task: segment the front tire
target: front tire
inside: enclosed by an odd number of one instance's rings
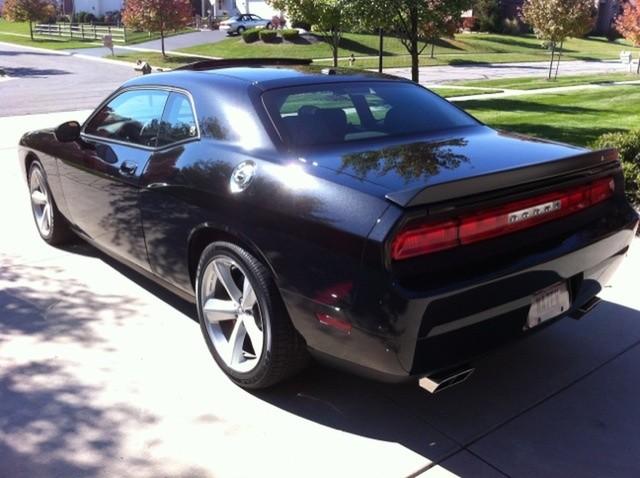
[[[50,189],[44,169],[39,161],[34,160],[29,169],[28,181],[30,194],[32,211],[38,232],[44,241],[53,246],[61,245],[69,241],[73,234],[68,223],[57,207]]]
[[[214,359],[229,378],[243,388],[252,389],[265,388],[287,379],[302,370],[309,360],[305,342],[292,325],[270,271],[249,252],[233,244],[225,242],[217,242],[208,246],[202,253],[197,270],[196,287],[198,313],[201,329],[208,347]]]

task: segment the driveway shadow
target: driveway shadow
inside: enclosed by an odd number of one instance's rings
[[[0,49],[0,56],[18,56],[22,55],[37,56],[61,56],[55,53],[39,52],[31,50],[27,51],[28,50],[4,50]]]
[[[140,411],[124,405],[105,408],[93,403],[96,392],[94,388],[80,383],[60,366],[52,362],[33,362],[4,368],[0,372],[0,464],[0,475],[13,478],[28,477],[96,477],[111,469],[120,458],[120,444],[124,437],[121,430],[131,420],[137,420],[141,426],[145,423],[153,423],[155,419],[151,416],[141,417]],[[135,466],[144,466],[147,462],[142,458],[137,460]]]
[[[65,75],[70,74],[68,71],[56,69],[46,68],[22,67],[3,67],[4,73],[11,77],[18,78],[26,77],[33,78],[41,78],[51,76]]]

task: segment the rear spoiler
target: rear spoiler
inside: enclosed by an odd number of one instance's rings
[[[386,194],[387,199],[402,207],[411,207],[432,204],[491,191],[497,191],[508,186],[519,186],[569,175],[578,175],[587,176],[595,174],[609,165],[619,165],[618,158],[618,151],[614,149],[602,149],[530,166],[492,173],[430,186],[403,190]]]
[[[283,58],[244,58],[236,59],[232,58],[230,59],[207,59],[188,64],[174,69],[173,71],[180,70],[201,71],[235,67],[249,67],[272,66],[306,66],[311,64],[313,60],[307,59]]]

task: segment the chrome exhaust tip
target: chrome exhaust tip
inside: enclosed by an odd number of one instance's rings
[[[576,309],[575,311],[570,314],[570,317],[576,320],[578,320],[588,313],[601,303],[602,300],[599,297],[595,296],[584,304]]]
[[[425,377],[419,378],[419,386],[430,393],[436,393],[463,382],[472,374],[475,369],[470,367],[462,367],[453,370],[449,370]]]

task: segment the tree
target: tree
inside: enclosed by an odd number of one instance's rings
[[[473,5],[473,15],[477,20],[480,31],[486,31],[496,33],[500,31],[501,11],[500,0],[474,0]]]
[[[32,22],[42,21],[56,14],[55,6],[48,0],[5,0],[3,9],[3,13],[6,18],[11,21],[29,21],[30,40],[34,40]]]
[[[522,19],[527,23],[532,26],[537,37],[547,42],[551,50],[551,58],[548,77],[551,80],[556,51],[559,46],[556,69],[556,78],[558,72],[563,44],[566,38],[583,36],[592,29],[596,11],[593,0],[525,0],[521,11]]]
[[[391,6],[392,20],[397,23],[397,32],[403,45],[404,45],[411,57],[411,77],[414,82],[419,82],[419,58],[424,49],[440,35],[446,32],[450,24],[458,20],[464,10],[468,9],[471,4],[471,0],[387,0]]]
[[[343,31],[353,16],[347,13],[351,7],[351,2],[348,0],[270,0],[269,2],[272,7],[276,9],[285,11],[290,18],[296,21],[302,21],[311,24],[321,35],[330,46],[333,54],[333,66],[338,67],[338,53]]]
[[[164,39],[167,31],[176,30],[183,28],[190,22],[193,12],[190,0],[126,0],[125,6],[122,17],[125,26],[132,28],[138,28],[147,31],[160,32],[161,44],[162,55],[166,57]]]
[[[628,2],[624,7],[620,15],[616,18],[615,23],[616,28],[624,38],[631,42],[636,47],[640,46],[640,2],[636,2],[635,4]],[[640,74],[640,54],[636,73]]]
[[[353,0],[350,2],[349,13],[353,19],[353,26],[356,26],[359,30],[369,32],[377,32],[379,36],[378,58],[379,56],[378,67],[379,73],[383,70],[384,40],[385,32],[394,29],[389,26],[388,9],[388,0],[371,2],[370,0]]]

